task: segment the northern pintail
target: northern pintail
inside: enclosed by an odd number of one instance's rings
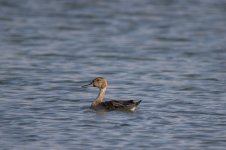
[[[99,93],[96,99],[92,102],[91,107],[92,109],[97,110],[105,110],[110,111],[114,110],[135,111],[137,107],[141,101],[140,99],[139,101],[133,100],[117,100],[105,101],[104,99],[105,95],[108,85],[106,80],[102,77],[97,77],[88,84],[86,85],[81,86],[84,87],[88,87],[89,85],[93,85],[93,87],[97,87],[99,89]]]

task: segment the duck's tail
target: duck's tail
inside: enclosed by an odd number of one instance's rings
[[[136,106],[138,106],[142,100],[140,100],[134,103],[136,103]]]

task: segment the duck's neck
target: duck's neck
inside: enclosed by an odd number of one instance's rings
[[[99,93],[96,99],[93,101],[91,106],[94,108],[100,104],[100,103],[104,101],[104,99],[106,91],[107,88],[100,88],[99,91]]]

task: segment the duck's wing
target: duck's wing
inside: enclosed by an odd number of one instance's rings
[[[116,100],[112,100],[110,101],[106,101],[101,103],[102,107],[103,106],[108,110],[128,110],[135,109],[138,104],[139,106],[139,104],[141,101],[142,100],[138,101],[132,100],[120,101]]]

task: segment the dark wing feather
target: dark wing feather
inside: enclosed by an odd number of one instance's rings
[[[101,103],[102,106],[104,107],[108,110],[118,110],[127,109],[131,109],[133,107],[138,105],[141,101],[142,100],[138,101],[130,100],[123,101],[114,100],[110,101],[106,101]]]

